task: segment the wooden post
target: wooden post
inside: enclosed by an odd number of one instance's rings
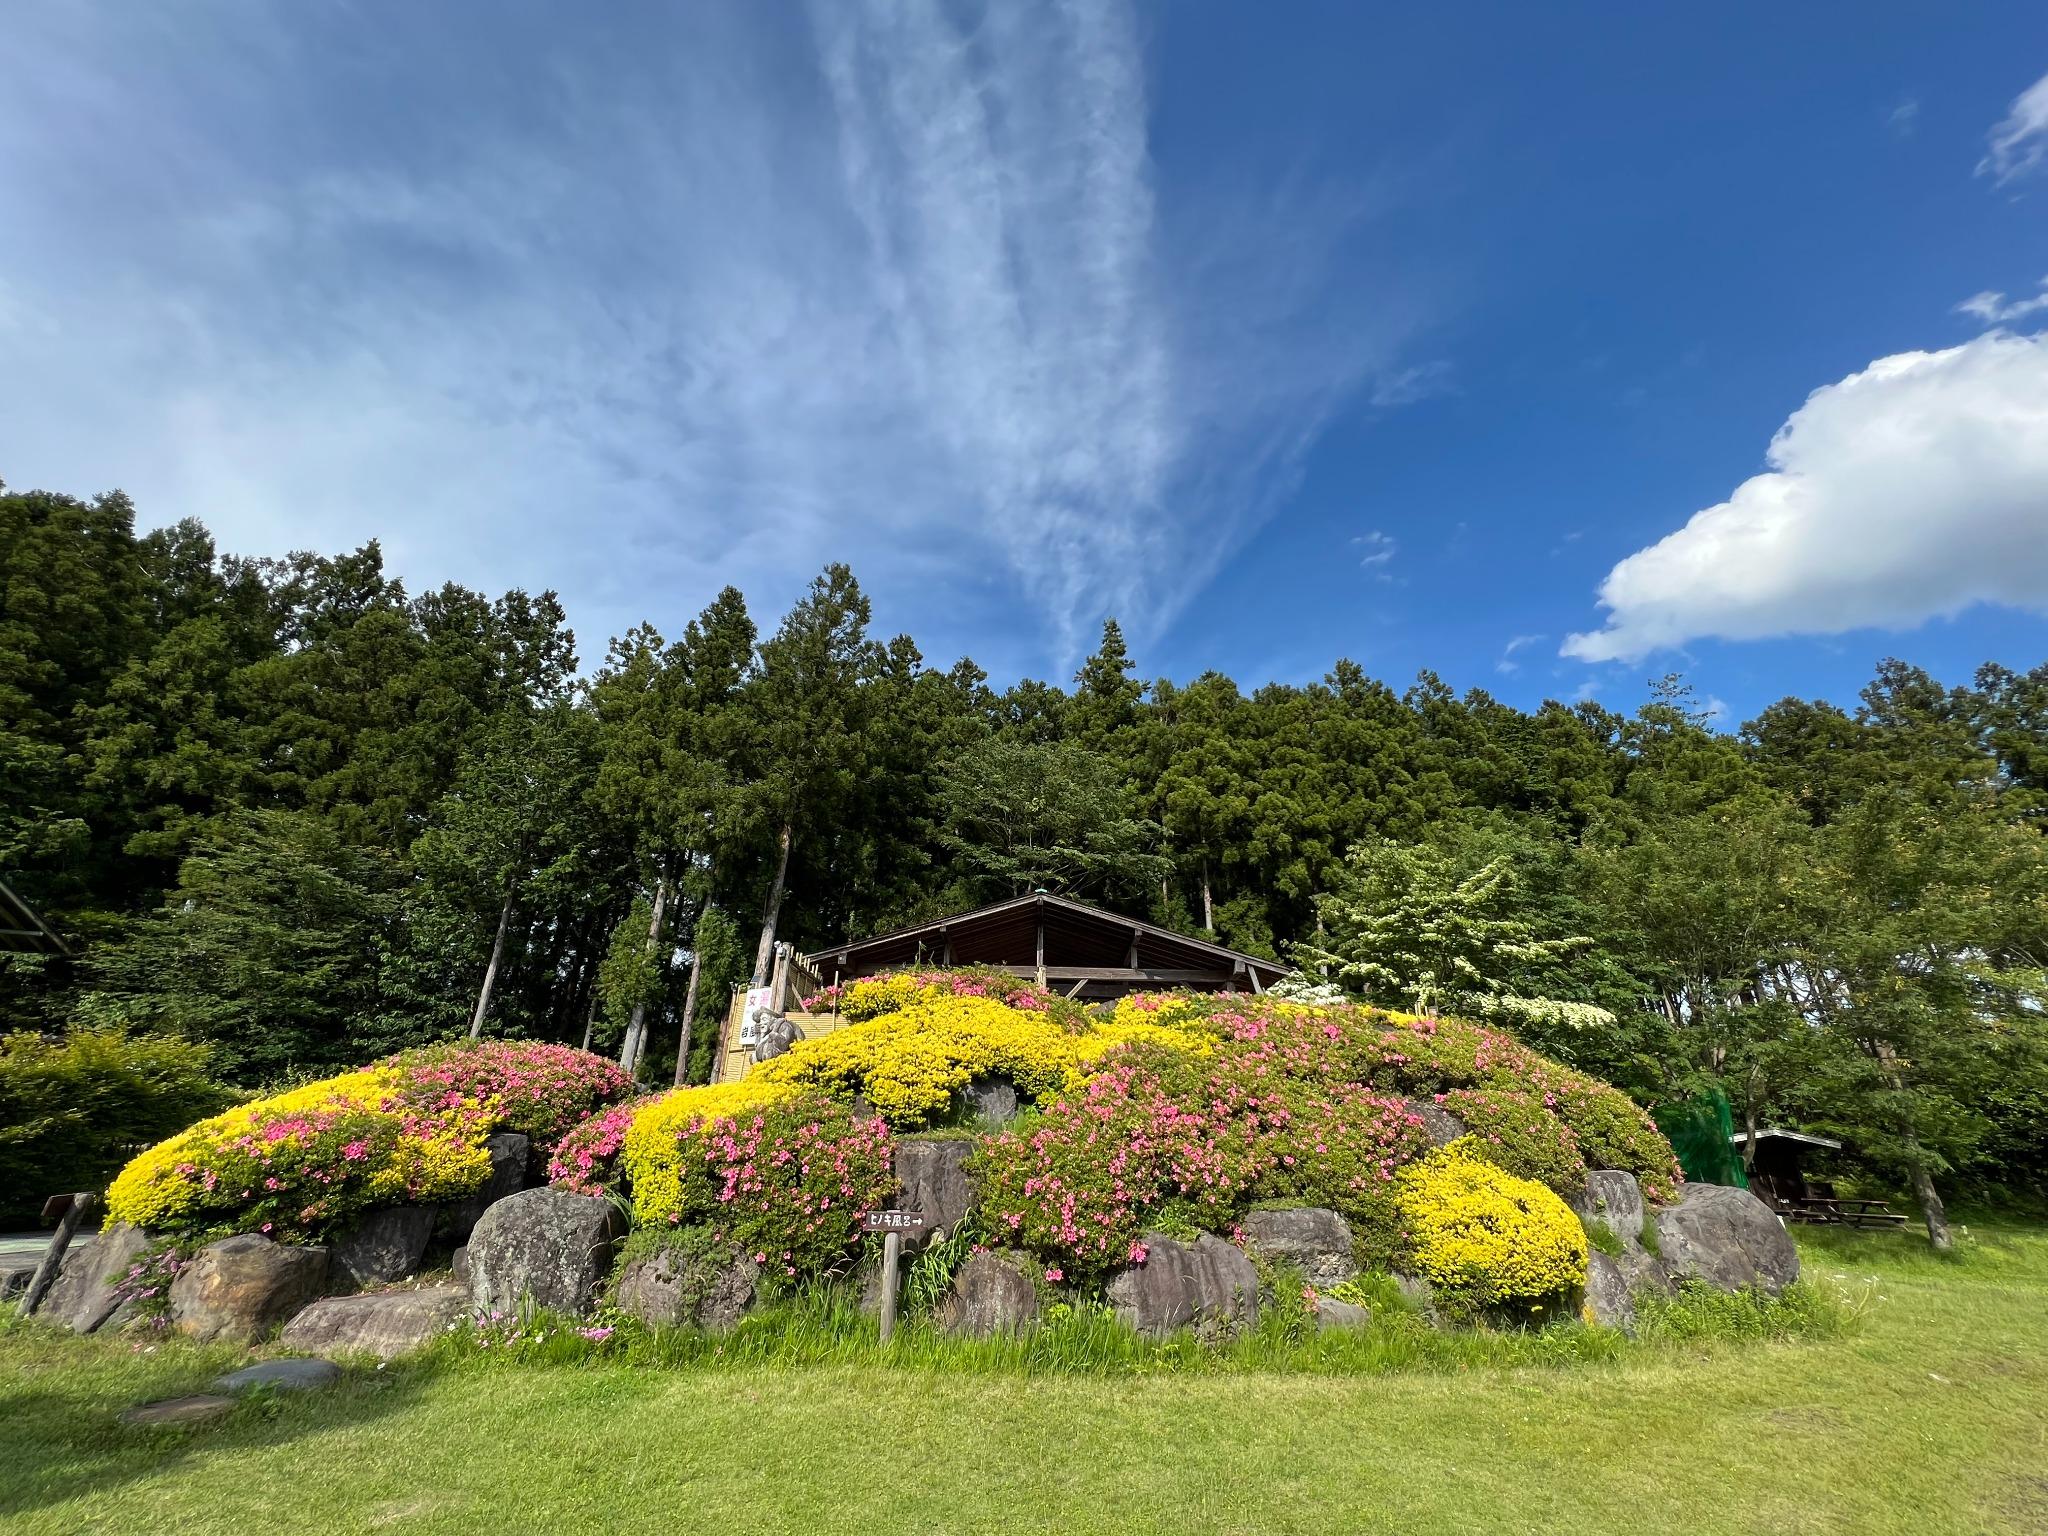
[[[1046,985],[1044,916],[1043,902],[1038,903],[1037,912],[1035,951],[1036,984],[1042,988]]]
[[[19,1310],[21,1316],[29,1316],[35,1312],[56,1276],[64,1256],[83,1218],[97,1205],[97,1196],[89,1192],[75,1194],[69,1208],[64,1214],[25,1292]]]
[[[892,1339],[897,1319],[902,1239],[901,1232],[891,1230],[884,1236],[880,1334],[881,1341],[886,1344]]]

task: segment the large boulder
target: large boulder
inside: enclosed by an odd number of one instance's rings
[[[612,1265],[614,1246],[625,1226],[618,1210],[605,1199],[575,1195],[555,1187],[519,1191],[491,1205],[474,1227],[467,1246],[471,1297],[482,1312],[512,1313],[525,1304],[581,1314],[591,1307]]]
[[[530,1138],[520,1133],[503,1132],[490,1135],[486,1141],[491,1171],[486,1183],[478,1192],[462,1201],[443,1207],[444,1229],[456,1245],[465,1242],[485,1211],[499,1201],[525,1188],[532,1148]]]
[[[616,1305],[623,1311],[654,1327],[694,1324],[717,1332],[734,1327],[757,1298],[761,1269],[752,1259],[741,1255],[709,1275],[691,1272],[684,1257],[671,1250],[664,1249],[631,1260],[621,1268],[615,1288]]]
[[[978,1337],[1019,1331],[1035,1322],[1039,1314],[1039,1300],[1028,1260],[1009,1254],[986,1252],[972,1256],[955,1275],[951,1288],[941,1301],[936,1314],[937,1325],[945,1332]]]
[[[1639,1251],[1647,1211],[1639,1183],[1633,1174],[1617,1170],[1595,1170],[1587,1174],[1585,1187],[1568,1202],[1586,1225],[1606,1227],[1628,1251]]]
[[[1467,1134],[1467,1127],[1463,1121],[1445,1109],[1432,1098],[1406,1098],[1404,1108],[1420,1120],[1424,1134],[1432,1148],[1440,1147]]]
[[[470,1297],[463,1287],[448,1285],[322,1299],[303,1309],[285,1325],[278,1342],[287,1348],[328,1359],[368,1354],[386,1360],[423,1348],[470,1311]]]
[[[383,1285],[409,1277],[418,1270],[434,1228],[438,1211],[432,1206],[393,1206],[370,1211],[331,1246],[332,1279],[359,1287]]]
[[[1351,1228],[1346,1220],[1334,1210],[1304,1206],[1300,1208],[1252,1211],[1241,1222],[1247,1250],[1263,1258],[1294,1264],[1303,1270],[1308,1283],[1319,1289],[1331,1288],[1353,1278],[1357,1272]]]
[[[36,1316],[81,1334],[94,1332],[133,1311],[133,1304],[123,1287],[129,1272],[151,1245],[146,1233],[130,1224],[115,1222],[94,1237],[74,1240],[65,1251],[58,1272],[38,1307]]]
[[[905,1248],[914,1250],[952,1230],[965,1215],[974,1198],[963,1166],[975,1143],[964,1139],[912,1140],[896,1144],[893,1168],[898,1181],[900,1208],[923,1213],[931,1224],[922,1232],[905,1234]]]
[[[1318,1330],[1324,1332],[1338,1332],[1362,1329],[1370,1325],[1372,1318],[1371,1309],[1365,1305],[1346,1302],[1328,1297],[1320,1297],[1317,1304],[1315,1316]]]
[[[1211,1233],[1189,1245],[1155,1232],[1143,1236],[1146,1259],[1117,1273],[1108,1283],[1106,1297],[1120,1318],[1142,1333],[1157,1336],[1191,1325],[1207,1328],[1232,1327],[1256,1317],[1259,1287],[1257,1272],[1243,1251]]]
[[[1679,1202],[1656,1214],[1655,1227],[1662,1266],[1674,1278],[1693,1277],[1730,1291],[1757,1285],[1774,1295],[1800,1276],[1797,1250],[1779,1218],[1751,1192],[1730,1186],[1688,1183]]]
[[[258,1342],[322,1292],[328,1268],[326,1248],[285,1246],[258,1234],[239,1234],[205,1246],[174,1279],[170,1293],[172,1323],[178,1331],[198,1341]]]

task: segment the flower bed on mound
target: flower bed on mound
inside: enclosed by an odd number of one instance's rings
[[[247,1103],[202,1121],[138,1156],[117,1176],[108,1193],[108,1218],[187,1242],[250,1231],[288,1240],[318,1240],[369,1208],[462,1199],[480,1189],[491,1173],[486,1138],[496,1131],[518,1131],[547,1149],[594,1113],[630,1093],[632,1081],[612,1063],[584,1051],[542,1043],[482,1041],[407,1051],[368,1067]]]
[[[1064,1283],[1089,1288],[1145,1257],[1144,1233],[1159,1230],[1236,1235],[1251,1210],[1278,1205],[1326,1207],[1348,1220],[1362,1267],[1421,1276],[1447,1299],[1479,1306],[1528,1303],[1570,1291],[1587,1277],[1586,1235],[1561,1196],[1579,1192],[1590,1167],[1630,1172],[1654,1202],[1674,1199],[1680,1174],[1667,1141],[1626,1096],[1478,1024],[1256,998],[1166,994],[1126,998],[1105,1015],[1006,977],[928,971],[855,982],[831,999],[850,1023],[758,1066],[740,1083],[675,1091],[607,1109],[564,1138],[550,1166],[554,1182],[580,1194],[626,1194],[641,1229],[686,1229],[785,1277],[819,1276],[843,1265],[858,1240],[861,1215],[892,1196],[891,1134],[955,1127],[976,1140],[969,1163],[978,1228],[988,1242],[1022,1250]],[[1027,1108],[1017,1123],[992,1131],[973,1125],[965,1089],[997,1078],[1013,1084]]]

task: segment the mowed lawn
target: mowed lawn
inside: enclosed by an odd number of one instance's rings
[[[0,1532],[460,1532],[495,1533],[1036,1532],[1633,1532],[2048,1532],[2048,1232],[1979,1229],[1964,1260],[1944,1264],[1903,1236],[1806,1242],[1808,1273],[1870,1296],[1862,1322],[1846,1337],[1795,1343],[1660,1347],[1614,1362],[1553,1368],[1331,1377],[1207,1374],[1109,1378],[944,1374],[919,1370],[442,1366],[362,1372],[323,1394],[251,1404],[223,1423],[191,1432],[123,1429],[114,1416],[131,1402],[199,1389],[230,1355],[169,1345],[141,1355],[120,1341],[62,1340],[20,1326],[0,1334]]]

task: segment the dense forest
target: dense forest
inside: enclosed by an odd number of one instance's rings
[[[1400,693],[1344,660],[1310,687],[1141,679],[1114,622],[1069,685],[1027,680],[998,691],[971,661],[930,667],[909,638],[878,639],[854,574],[832,565],[770,629],[730,587],[672,637],[645,625],[615,639],[586,674],[554,594],[406,591],[376,548],[271,559],[223,555],[196,521],[137,536],[128,500],[0,490],[0,873],[66,937],[72,958],[0,957],[0,1027],[163,1031],[210,1043],[217,1071],[264,1084],[467,1032],[595,1042],[657,1079],[703,1073],[714,1021],[776,937],[810,947],[1041,885],[1302,966],[1310,976],[1384,1003],[1486,1014],[1657,1105],[1719,1088],[1742,1119],[1830,1131],[1891,1186],[2033,1198],[2047,1170],[2048,671],[1985,666],[1963,687],[1888,660],[1852,709],[1788,697],[1731,734],[1713,729],[1675,677],[1627,716],[1589,702],[1523,711],[1425,674]]]

